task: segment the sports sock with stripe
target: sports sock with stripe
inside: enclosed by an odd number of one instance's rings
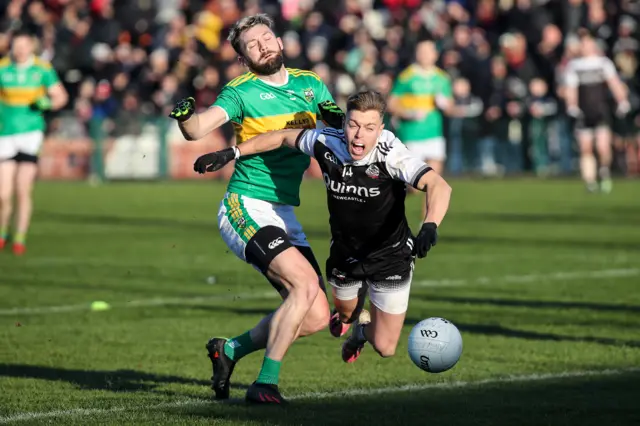
[[[250,330],[241,335],[228,340],[227,341],[224,346],[224,352],[227,357],[234,361],[238,361],[243,357],[257,350],[254,345],[250,335]]]

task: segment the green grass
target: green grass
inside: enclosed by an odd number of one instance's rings
[[[417,265],[407,321],[396,357],[382,360],[368,347],[355,365],[345,365],[340,358],[340,342],[325,332],[295,343],[282,366],[281,389],[285,395],[298,397],[288,409],[247,407],[239,401],[257,374],[262,354],[253,354],[242,360],[234,373],[233,404],[218,404],[210,402],[210,365],[203,345],[211,335],[233,336],[249,328],[279,303],[271,288],[259,274],[229,253],[217,233],[217,206],[225,186],[215,183],[121,183],[93,188],[81,183],[39,183],[36,193],[36,209],[27,255],[18,259],[7,251],[0,253],[0,424],[12,420],[32,424],[242,424],[325,425],[329,424],[564,425],[639,424],[640,376],[640,264],[640,189],[637,182],[619,182],[611,195],[587,195],[578,181],[452,181],[453,199],[436,248]],[[406,353],[406,339],[413,324],[432,315],[448,318],[460,328],[465,343],[462,359],[452,370],[438,375],[424,373],[412,364]],[[324,190],[320,182],[305,182],[298,216],[322,265],[326,259],[329,238]],[[417,227],[421,199],[411,196],[406,205],[411,224]],[[93,300],[107,300],[114,308],[101,312],[89,311]],[[375,390],[416,384],[410,391]],[[216,276],[215,284],[206,283],[209,276]]]

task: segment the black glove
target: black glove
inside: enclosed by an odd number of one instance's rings
[[[317,104],[317,105],[321,114],[322,121],[330,127],[338,129],[342,129],[344,124],[345,115],[338,105],[332,101],[328,100]]]
[[[414,240],[414,253],[418,258],[422,258],[426,257],[427,253],[431,248],[431,247],[436,245],[437,241],[437,226],[434,222],[429,222],[423,224],[421,229],[417,236]]]
[[[227,164],[236,158],[237,148],[235,147],[231,147],[223,150],[203,155],[198,158],[194,164],[194,171],[200,174],[204,174],[206,172],[214,172],[221,169]]]
[[[193,97],[188,97],[177,102],[176,105],[169,115],[169,117],[177,120],[181,122],[185,121],[191,117],[195,112],[195,101]]]

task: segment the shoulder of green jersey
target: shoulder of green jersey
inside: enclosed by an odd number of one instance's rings
[[[297,77],[297,78],[302,77],[308,77],[313,78],[319,81],[323,81],[322,80],[319,75],[314,72],[311,71],[292,68],[287,68],[287,70],[290,76]]]
[[[258,78],[257,77],[253,72],[248,72],[239,76],[228,82],[225,86],[228,87],[238,88],[240,86],[246,83],[254,80]]]
[[[11,64],[11,60],[9,56],[3,57],[5,58],[0,59],[0,67],[6,67],[10,65]]]
[[[38,66],[47,70],[51,69],[52,67],[51,63],[41,58],[37,57],[35,58],[34,59],[34,65]]]
[[[450,79],[450,75],[444,70],[438,67],[436,67],[435,70],[435,72],[437,75],[447,79]]]
[[[401,81],[405,81],[409,79],[414,76],[415,72],[414,71],[413,65],[410,65],[410,66],[404,69],[398,76],[398,80]]]

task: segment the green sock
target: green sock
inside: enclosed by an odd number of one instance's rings
[[[256,383],[277,385],[279,380],[279,373],[281,365],[281,361],[276,361],[269,358],[265,356],[260,372],[256,381]]]
[[[243,357],[255,351],[256,349],[250,336],[250,332],[248,331],[243,334],[234,338],[227,340],[224,346],[224,352],[226,356],[230,358],[234,361],[238,361]]]
[[[24,244],[26,240],[26,236],[25,233],[16,233],[13,238],[13,242],[16,243],[20,244]]]
[[[8,235],[8,227],[1,227],[0,230],[0,239],[7,239]]]

